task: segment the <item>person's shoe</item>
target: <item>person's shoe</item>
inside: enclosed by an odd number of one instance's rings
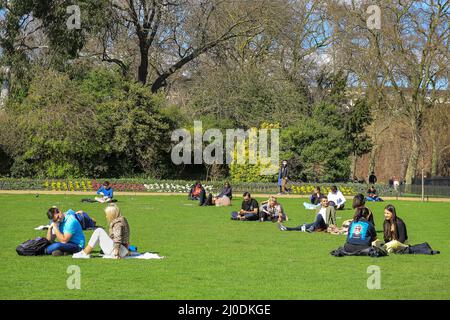
[[[56,250],[52,252],[52,256],[62,256],[65,254],[60,250]]]
[[[282,223],[278,223],[278,227],[280,230],[281,231],[286,231],[287,229]]]
[[[305,230],[307,231],[306,232],[310,233],[314,231],[310,228],[309,228]]]
[[[306,227],[307,226],[303,225],[301,227],[301,232],[306,232]]]
[[[90,258],[90,255],[85,253],[82,249],[81,251],[73,254],[72,257],[72,258],[79,259],[86,259]]]

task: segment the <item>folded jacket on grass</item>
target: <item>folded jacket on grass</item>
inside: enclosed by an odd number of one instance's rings
[[[143,253],[138,253],[132,252],[131,254],[124,257],[123,259],[146,259],[144,260],[151,259],[162,259],[165,257],[157,255],[159,254],[147,252]],[[103,255],[103,258],[108,259],[113,259],[114,257],[110,255]]]

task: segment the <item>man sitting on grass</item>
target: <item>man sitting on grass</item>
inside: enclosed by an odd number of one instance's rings
[[[113,190],[111,187],[109,182],[107,181],[105,181],[102,186],[98,189],[97,194],[102,196],[100,197],[95,197],[95,200],[98,202],[103,203],[108,202],[108,203],[112,201],[113,197]]]
[[[232,212],[231,215],[232,215],[231,219],[234,220],[249,221],[253,221],[258,220],[259,216],[259,208],[258,203],[255,199],[251,198],[251,194],[249,192],[245,192],[243,195],[243,200],[240,211],[238,212]]]
[[[46,239],[53,243],[45,249],[47,255],[59,256],[79,252],[84,248],[85,242],[85,238],[80,224],[75,216],[76,214],[73,210],[69,210],[65,213],[63,213],[56,207],[52,207],[47,211],[47,216],[52,222],[47,232]],[[53,242],[57,239],[60,242]]]
[[[329,205],[328,199],[325,197],[321,197],[321,207],[317,209],[316,214],[316,218],[314,222],[309,224],[304,224],[297,227],[292,228],[286,227],[283,224],[279,223],[279,229],[282,231],[298,231],[307,232],[322,231],[327,230],[328,226],[336,226],[336,212],[334,207]]]

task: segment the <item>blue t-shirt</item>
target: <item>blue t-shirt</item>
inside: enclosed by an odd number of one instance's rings
[[[376,232],[374,227],[371,223],[364,219],[358,221],[354,221],[350,224],[347,239],[347,243],[355,245],[361,245],[370,246],[372,242],[376,239]]]
[[[82,228],[75,216],[76,213],[70,208],[65,214],[65,218],[59,225],[59,231],[64,234],[68,233],[73,234],[69,242],[77,245],[83,249],[85,245],[85,238],[83,233]]]
[[[103,195],[112,199],[113,197],[113,189],[111,187],[108,189],[104,188],[104,186],[102,186],[98,189],[97,194],[103,193]]]

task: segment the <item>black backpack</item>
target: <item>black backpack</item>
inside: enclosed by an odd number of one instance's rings
[[[19,245],[16,249],[16,250],[19,255],[26,256],[31,256],[44,255],[45,253],[45,249],[51,244],[46,238],[38,237],[37,238],[30,240],[27,241]]]

